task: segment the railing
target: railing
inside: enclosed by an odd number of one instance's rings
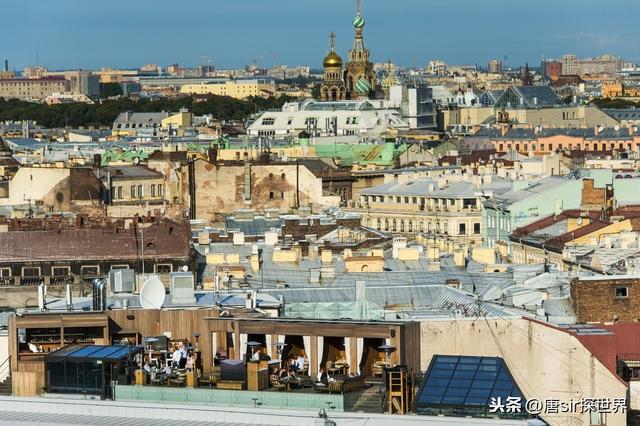
[[[39,276],[41,277],[22,277],[20,280],[20,285],[23,286],[39,286],[40,284],[44,284],[45,280],[45,277]]]
[[[83,284],[90,287],[94,278],[104,278],[104,276],[74,275],[59,275],[57,276],[35,276],[23,277],[19,276],[5,277],[0,277],[0,288],[5,287],[36,287],[41,284],[61,287],[67,284],[71,284],[75,286],[81,285]]]
[[[2,382],[8,378],[11,377],[11,355],[9,355],[0,365],[0,382]]]

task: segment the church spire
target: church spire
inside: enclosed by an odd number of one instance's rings
[[[361,4],[361,0],[356,0],[356,15],[353,22],[353,26],[357,29],[361,30],[364,26],[365,25],[365,21],[363,17],[362,18]]]

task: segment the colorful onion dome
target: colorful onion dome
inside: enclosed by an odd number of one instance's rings
[[[365,26],[365,22],[364,17],[363,19],[361,15],[357,15],[353,22],[353,26],[356,28],[362,28]]]
[[[362,78],[360,78],[356,83],[354,87],[355,91],[359,94],[367,94],[370,92],[372,88],[370,84],[366,79]]]

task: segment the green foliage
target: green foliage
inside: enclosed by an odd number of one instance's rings
[[[122,95],[123,93],[121,85],[118,83],[100,83],[100,97],[104,99],[105,98],[113,97]]]
[[[315,85],[314,85],[312,89],[312,97],[317,100],[319,100],[321,95],[321,84],[319,83]]]
[[[144,99],[134,101],[128,98],[109,100],[94,104],[75,103],[50,105],[26,102],[15,99],[6,100],[0,97],[0,122],[9,121],[32,120],[45,127],[54,127],[105,126],[110,127],[117,116],[122,112],[128,111],[139,112],[159,112],[163,111],[176,112],[181,108],[187,108],[196,115],[210,114],[220,120],[244,120],[252,114],[265,110],[281,108],[284,103],[290,101],[290,97],[284,96],[266,99],[255,97],[244,100],[212,95],[207,97],[204,101],[197,102],[191,97],[183,97],[171,99],[158,99],[154,100]]]
[[[590,103],[602,109],[606,108],[615,109],[640,108],[640,103],[629,100],[618,98],[594,98]]]

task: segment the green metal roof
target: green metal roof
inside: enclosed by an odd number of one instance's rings
[[[392,143],[380,144],[353,144],[339,143],[337,144],[316,145],[316,155],[321,158],[339,158],[342,164],[347,165],[359,164],[360,165],[372,164],[384,166],[392,166],[396,157],[407,149],[406,144],[396,145]]]

